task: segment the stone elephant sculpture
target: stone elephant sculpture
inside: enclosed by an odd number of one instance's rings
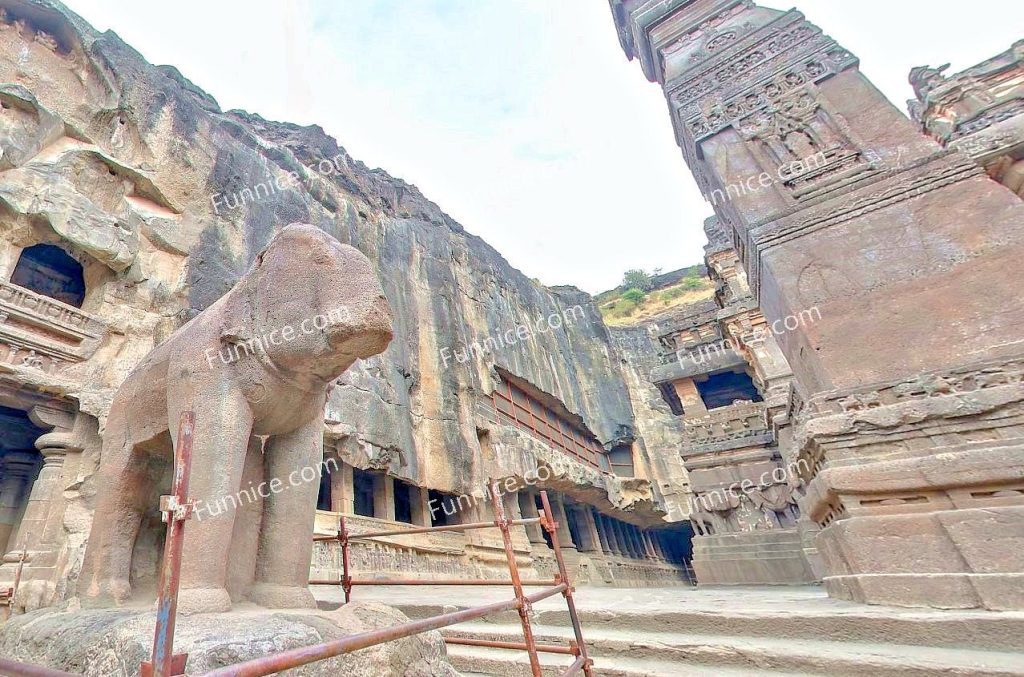
[[[331,383],[357,360],[385,351],[392,337],[390,309],[368,258],[313,226],[294,223],[279,231],[234,288],[156,347],[131,373],[115,395],[104,434],[101,460],[96,475],[96,509],[77,590],[84,604],[95,606],[122,604],[131,596],[132,555],[143,515],[152,515],[158,495],[167,492],[173,440],[181,412],[195,410],[195,430],[189,496],[211,506],[264,479],[279,478],[285,488],[250,504],[186,521],[179,607],[182,612],[223,611],[241,596],[268,607],[314,607],[308,585],[318,481],[290,484],[284,480],[301,467],[318,467],[322,460],[325,400]]]

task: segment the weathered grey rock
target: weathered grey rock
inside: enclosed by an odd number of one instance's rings
[[[226,614],[201,614],[179,618],[176,628],[174,651],[188,654],[187,674],[202,674],[211,670],[283,651],[341,638],[347,635],[393,626],[409,620],[401,611],[376,602],[355,602],[332,612],[314,611],[275,613],[253,607]],[[0,626],[0,655],[12,659],[83,674],[87,677],[128,677],[138,674],[139,664],[151,657],[155,613],[138,609],[80,610],[63,606],[21,615]],[[447,677],[459,674],[447,663],[443,641],[437,632],[429,632],[297,668],[288,674],[316,677],[342,674],[363,677],[389,676],[402,677]]]

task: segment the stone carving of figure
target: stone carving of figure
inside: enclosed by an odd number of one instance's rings
[[[922,101],[926,100],[928,93],[944,82],[946,78],[942,73],[950,67],[949,62],[937,68],[932,68],[928,66],[922,66],[913,68],[910,73],[909,77],[909,81],[918,99]]]

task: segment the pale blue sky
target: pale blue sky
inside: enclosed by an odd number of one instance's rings
[[[702,261],[702,219],[710,213],[674,145],[666,105],[660,92],[620,50],[606,0],[181,0],[158,2],[131,0],[68,0],[68,6],[102,30],[113,29],[153,63],[169,63],[216,98],[223,108],[243,108],[268,118],[321,126],[356,158],[414,184],[469,230],[495,246],[515,267],[547,284],[573,284],[594,293],[616,285],[627,268],[675,268]],[[911,66],[952,62],[956,71],[1004,50],[1024,35],[1024,4],[1016,0],[827,0],[808,0],[795,5],[862,60],[862,70],[901,108],[911,93],[905,79]],[[788,10],[794,3],[768,0],[761,4]]]

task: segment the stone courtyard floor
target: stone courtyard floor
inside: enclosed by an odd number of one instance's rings
[[[818,586],[740,586],[637,588],[622,588],[581,586],[576,589],[575,600],[579,610],[641,613],[675,611],[715,613],[724,611],[802,617],[817,615],[889,618],[990,618],[995,617],[1024,619],[1024,612],[991,612],[980,610],[935,610],[862,604],[829,598],[824,589]],[[378,601],[395,606],[453,605],[461,608],[485,604],[511,598],[511,587],[459,586],[358,586],[353,589],[352,600]],[[339,586],[313,586],[312,590],[319,601],[340,603],[344,598]],[[566,607],[560,595],[534,604],[537,610],[560,610]],[[531,586],[526,592],[539,590]]]

